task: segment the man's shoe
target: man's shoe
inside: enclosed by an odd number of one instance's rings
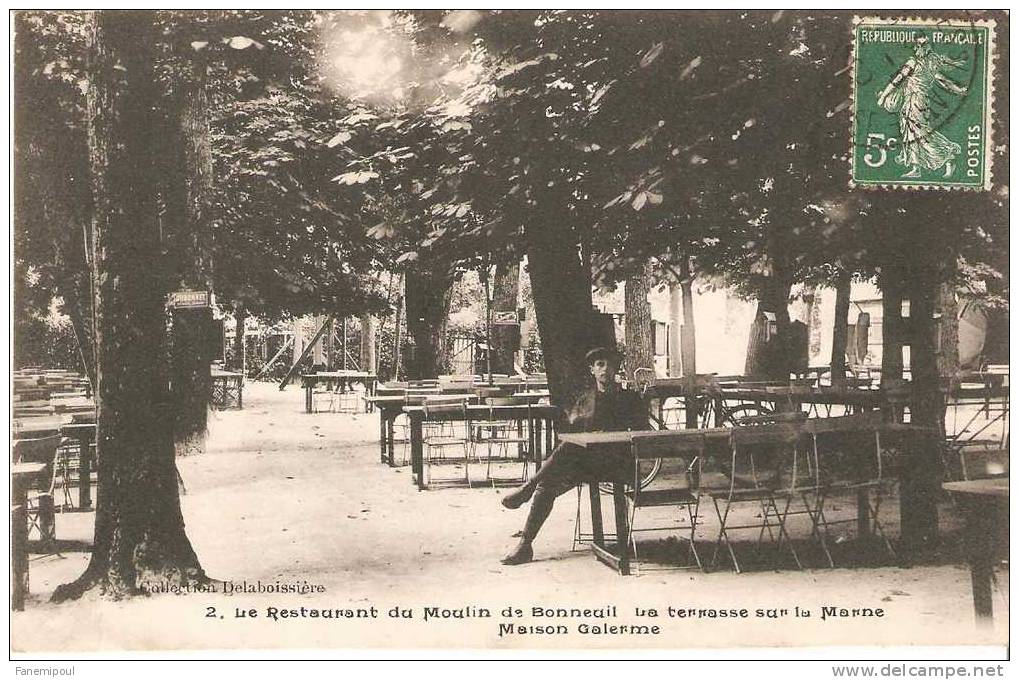
[[[507,565],[517,565],[529,562],[533,559],[533,549],[530,543],[521,543],[513,552],[502,558],[501,563]]]
[[[501,500],[502,505],[509,509],[517,509],[530,499],[534,491],[532,487],[524,486],[504,496]]]

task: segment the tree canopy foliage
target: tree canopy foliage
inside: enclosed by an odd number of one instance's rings
[[[507,258],[522,253],[518,236],[537,192],[550,193],[568,209],[576,239],[590,247],[599,279],[619,281],[649,258],[675,263],[692,256],[697,274],[718,277],[753,299],[779,264],[787,280],[827,283],[841,268],[873,276],[899,233],[906,241],[915,237],[907,213],[922,213],[929,205],[946,218],[933,225],[939,243],[969,262],[988,262],[1002,242],[1007,201],[1007,125],[996,127],[998,188],[991,194],[922,198],[848,189],[851,13],[843,12],[558,12],[473,13],[466,35],[457,33],[449,14],[438,26],[419,25],[412,36],[464,43],[459,59],[448,64],[444,80],[465,83],[458,93],[445,89],[424,105],[408,97],[404,105],[361,109],[336,127],[336,139],[358,150],[356,157],[345,157],[337,182],[359,192],[374,187],[414,206],[414,218],[380,223],[371,233],[397,241],[404,261],[486,250]],[[411,17],[394,32],[403,39],[417,17]],[[968,267],[968,274],[995,276],[987,269]]]
[[[1007,243],[1007,102],[998,97],[993,192],[943,196],[849,190],[848,185],[850,12],[366,11],[222,11],[164,11],[156,68],[171,98],[181,71],[199,64],[208,77],[214,169],[212,263],[214,287],[222,302],[242,301],[258,314],[382,310],[379,270],[427,268],[456,271],[519,258],[528,251],[527,228],[546,218],[539,205],[553,204],[598,283],[620,282],[652,261],[661,277],[689,261],[695,275],[759,299],[778,278],[780,298],[794,282],[829,284],[842,270],[873,276],[918,233],[945,251],[943,277],[964,277],[974,291],[1002,304],[1008,291],[999,254]],[[17,18],[16,245],[19,286],[64,276],[82,259],[89,204],[84,158],[81,16],[74,12],[21,12]],[[999,79],[1007,70],[1007,17],[998,16]]]

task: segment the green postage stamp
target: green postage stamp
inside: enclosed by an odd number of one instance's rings
[[[989,190],[991,182],[991,127],[993,112],[994,22],[988,21],[854,18],[852,77],[853,112],[850,186],[858,187]]]

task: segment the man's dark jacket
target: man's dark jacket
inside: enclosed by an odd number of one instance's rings
[[[573,432],[600,431],[648,430],[648,407],[638,394],[629,390],[617,389],[612,393],[599,395],[595,387],[591,386],[583,392],[567,415],[568,429]]]

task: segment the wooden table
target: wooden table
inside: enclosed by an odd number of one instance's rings
[[[27,492],[33,478],[46,470],[47,464],[40,462],[20,462],[11,464],[12,484],[11,492],[13,504],[27,505]]]
[[[547,383],[521,382],[519,383],[495,383],[491,385],[484,383],[475,383],[468,385],[459,383],[450,385],[419,385],[393,384],[385,383],[379,384],[373,393],[377,396],[398,396],[405,395],[409,391],[418,392],[427,391],[437,394],[479,394],[488,390],[496,390],[504,396],[541,393],[548,397]]]
[[[243,409],[243,374],[238,372],[231,372],[219,370],[211,370],[212,392],[209,403],[216,409]]]
[[[11,465],[12,520],[11,533],[12,543],[11,547],[12,557],[12,587],[11,606],[12,610],[23,610],[25,595],[30,592],[29,580],[28,537],[29,529],[27,507],[27,491],[32,480],[46,469],[46,463],[19,463]]]
[[[853,412],[877,409],[890,403],[898,403],[909,397],[908,392],[826,387],[792,386],[757,386],[749,384],[708,382],[699,378],[691,392],[684,379],[660,379],[646,388],[645,397],[650,400],[657,400],[660,405],[667,398],[678,398],[683,400],[685,410],[690,414],[690,408],[700,401],[710,399],[714,409],[714,426],[721,426],[725,413],[736,406],[750,404],[759,406],[767,404],[770,410],[802,410],[805,405],[816,411],[816,407],[840,405]],[[688,414],[688,427],[696,426],[696,420],[691,421]]]
[[[519,392],[515,392],[510,396],[520,399],[525,399],[532,403],[538,403],[543,399],[550,399],[551,396],[549,390],[538,390],[540,391]]]
[[[58,434],[63,426],[70,423],[72,419],[69,415],[53,415],[36,417],[15,418],[12,428],[12,437],[21,439],[38,438]]]
[[[72,399],[52,399],[50,403],[53,407],[55,414],[91,413],[90,412],[94,413],[96,409],[95,403],[91,400],[83,398],[76,398]]]
[[[91,451],[96,435],[96,425],[92,423],[72,423],[62,427],[59,431],[61,435],[77,441],[79,446],[79,509],[86,510],[92,508],[91,485],[92,456]]]
[[[378,389],[380,393],[374,396],[366,397],[366,401],[378,410],[380,429],[379,439],[380,445],[380,462],[396,468],[394,425],[395,419],[404,413],[404,407],[422,405],[425,399],[430,396],[439,396],[438,392],[428,395],[405,395],[405,391],[401,391],[397,394],[380,394],[385,389],[381,384]],[[513,397],[523,397],[536,403],[548,395],[540,393],[516,393]],[[469,403],[476,404],[481,402],[481,398],[473,394],[463,396]]]
[[[505,391],[507,395],[519,392],[547,390],[549,389],[548,381],[529,381],[522,380],[518,381],[506,381],[502,382],[496,381],[491,384],[484,382],[475,383],[474,388],[496,388]]]
[[[426,420],[430,422],[454,422],[468,420],[496,420],[515,421],[526,425],[529,439],[529,449],[532,453],[536,467],[541,464],[543,454],[551,451],[554,440],[554,423],[560,414],[559,409],[551,405],[538,404],[534,405],[490,405],[479,404],[467,406],[466,411],[444,410],[438,413],[429,413],[427,417],[423,406],[405,406],[402,411],[409,416],[412,471],[412,479],[420,491],[426,488],[423,471],[423,424]]]
[[[999,534],[1008,523],[1009,482],[1008,477],[967,481],[949,482],[942,485],[945,490],[955,494],[964,513],[967,557],[970,566],[974,608],[978,623],[989,623],[993,617],[992,587],[993,569]]]
[[[612,483],[617,542],[615,553],[605,544],[599,482],[589,483],[592,530],[593,537],[592,550],[597,559],[627,576],[630,572],[629,546],[625,543],[629,532],[624,480],[605,480]],[[565,433],[559,436],[559,441],[571,443],[592,455],[604,455],[621,450],[630,451],[633,434],[663,434],[661,430],[643,432],[622,431],[616,432],[599,432]],[[667,431],[678,440],[690,437],[704,437],[708,449],[728,449],[731,432],[731,428],[696,429]]]
[[[408,391],[419,392],[427,392],[437,395],[441,393],[439,388],[433,385],[415,386],[398,385],[383,383],[377,385],[373,393],[374,396],[381,397],[393,397],[406,395]]]
[[[355,383],[360,383],[365,387],[366,395],[370,396],[375,394],[377,383],[377,376],[371,373],[356,371],[333,371],[301,374],[302,387],[306,390],[306,413],[313,413],[314,401],[313,391],[318,384],[324,383],[329,390],[338,388],[340,392],[347,392]]]
[[[380,462],[395,468],[395,444],[394,425],[395,419],[404,412],[404,407],[411,406],[420,406],[426,397],[436,395],[412,395],[410,396],[374,396],[366,397],[366,401],[377,408],[380,418]],[[476,403],[479,398],[472,396],[467,396],[468,403]]]
[[[400,396],[374,396],[365,398],[379,413],[380,423],[379,439],[380,445],[380,462],[387,464],[391,467],[395,467],[395,448],[394,421],[402,412],[403,407],[407,402],[407,398]]]

